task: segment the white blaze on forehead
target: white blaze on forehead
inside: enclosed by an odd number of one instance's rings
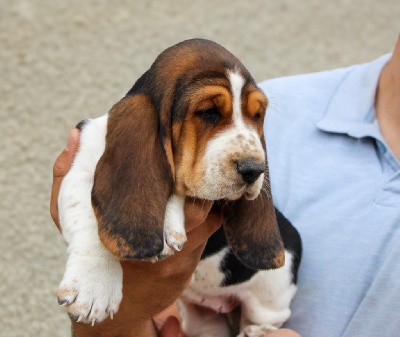
[[[217,133],[208,140],[203,159],[204,167],[201,179],[197,180],[192,192],[194,196],[212,200],[231,198],[236,199],[245,193],[256,196],[259,192],[263,179],[261,175],[257,183],[249,187],[243,184],[243,181],[237,170],[237,162],[247,158],[252,158],[256,160],[263,161],[265,156],[260,137],[255,126],[250,123],[246,123],[242,107],[241,97],[246,82],[243,76],[237,71],[231,70],[227,71],[228,80],[229,78],[232,103],[232,123],[222,131]]]
[[[232,97],[232,113],[233,121],[236,127],[244,127],[241,105],[241,96],[243,88],[245,81],[243,77],[237,72],[228,71],[228,77],[230,82]]]

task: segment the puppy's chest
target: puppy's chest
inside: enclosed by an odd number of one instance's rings
[[[192,276],[191,285],[196,288],[204,291],[211,290],[215,290],[223,286],[227,277],[226,273],[222,267],[225,260],[230,250],[228,247],[223,247],[219,252],[215,253],[211,256],[203,257],[196,268],[196,269]]]
[[[184,297],[190,302],[198,304],[212,309],[218,312],[229,312],[238,304],[237,297],[238,293],[245,287],[244,283],[250,279],[257,271],[250,269],[245,266],[236,258],[228,245],[222,228],[221,228],[210,238],[200,261],[192,277],[190,284],[184,293]]]

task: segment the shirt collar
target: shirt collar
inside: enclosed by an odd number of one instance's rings
[[[317,123],[317,127],[321,130],[333,133],[343,133],[355,138],[360,138],[369,136],[383,141],[375,116],[375,112],[374,105],[376,90],[381,71],[392,55],[388,54],[379,58],[372,62],[352,67],[338,87],[327,109],[325,116]]]

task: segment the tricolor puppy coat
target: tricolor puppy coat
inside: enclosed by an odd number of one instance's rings
[[[210,238],[202,258],[181,300],[184,330],[188,336],[229,336],[229,323],[225,314],[237,303],[241,304],[238,332],[242,336],[259,336],[269,330],[278,328],[290,315],[289,305],[296,289],[296,276],[301,254],[301,242],[297,232],[280,213],[275,211],[270,194],[263,129],[267,100],[247,70],[238,59],[220,45],[207,40],[195,39],[182,42],[162,52],[150,68],[137,81],[125,97],[115,104],[107,115],[80,123],[80,147],[71,169],[63,180],[58,201],[60,220],[63,235],[68,245],[66,269],[58,291],[58,302],[65,306],[70,315],[81,321],[94,324],[117,312],[122,296],[122,271],[119,259],[157,260],[171,255],[180,250],[186,241],[184,212],[185,196],[216,201],[224,219],[223,227]],[[212,308],[216,314],[205,315],[201,307]]]

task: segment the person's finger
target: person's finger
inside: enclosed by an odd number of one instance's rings
[[[183,334],[181,330],[180,324],[177,318],[173,316],[169,316],[166,320],[159,332],[159,336],[162,337],[183,337]]]
[[[187,232],[187,238],[192,250],[207,242],[208,238],[221,226],[222,222],[222,218],[220,213],[212,210],[208,215],[204,222]]]
[[[183,277],[190,281],[190,277],[199,261],[209,238],[221,225],[222,219],[218,213],[212,211],[209,215],[204,223],[187,233],[187,241],[181,252],[176,252],[175,256],[175,264],[169,264],[169,268],[172,268],[174,274],[187,275]],[[171,260],[166,259],[165,262],[168,264]],[[176,261],[180,261],[178,264]]]
[[[66,147],[58,157],[55,162],[53,168],[53,176],[59,178],[59,177],[63,178],[69,170],[73,160],[76,152],[79,146],[79,131],[76,127],[70,130],[68,136],[67,143]]]
[[[172,316],[176,317],[179,321],[180,319],[180,314],[177,303],[175,302],[174,304],[168,307],[153,317],[153,321],[154,321],[158,329],[162,329],[161,328],[167,319],[168,318]]]
[[[72,164],[75,154],[78,149],[79,145],[79,130],[75,128],[69,132],[69,134],[66,148],[63,151],[57,158],[53,166],[53,180],[51,193],[50,204],[50,213],[53,220],[59,230],[60,230],[58,215],[57,203],[58,195],[62,179],[66,174],[69,170]]]
[[[278,330],[271,332],[265,335],[264,337],[301,337],[298,333],[292,330],[288,329],[278,329]]]

